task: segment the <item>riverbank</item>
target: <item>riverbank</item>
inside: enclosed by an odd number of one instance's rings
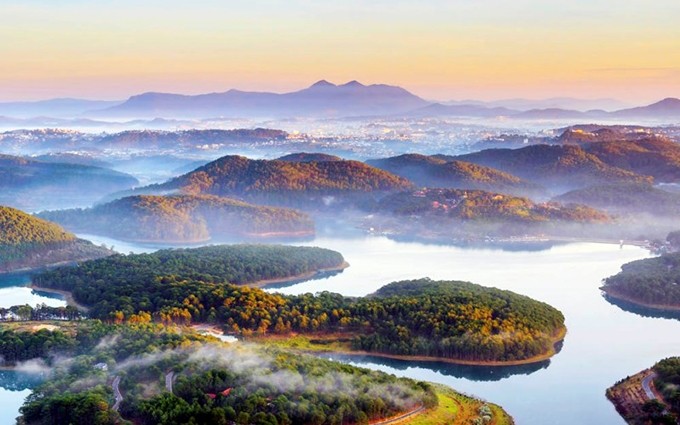
[[[70,291],[60,290],[49,288],[40,287],[34,284],[28,285],[32,290],[49,293],[56,294],[63,296],[65,301],[66,301],[67,305],[77,308],[80,312],[87,313],[89,312],[90,308],[84,305],[77,302]]]
[[[277,335],[249,338],[249,340],[262,343],[267,343],[286,348],[295,349],[310,354],[321,353],[335,355],[364,357],[366,356],[396,360],[416,362],[435,362],[469,366],[493,367],[526,365],[543,362],[550,359],[559,351],[557,347],[562,343],[568,330],[564,328],[552,339],[552,348],[546,353],[521,360],[499,361],[480,361],[448,358],[442,357],[411,355],[403,355],[356,350],[352,350],[350,344],[353,334],[341,334],[319,335],[310,336],[297,334],[292,337]]]
[[[607,297],[613,298],[613,300],[625,302],[640,307],[656,311],[660,313],[680,313],[680,306],[672,305],[655,304],[645,303],[626,295],[621,294],[612,288],[605,286],[598,288],[605,293]]]
[[[618,382],[613,386],[606,390],[606,395],[615,407],[617,411],[627,422],[632,424],[645,423],[648,418],[648,413],[644,409],[644,405],[651,400],[656,400],[666,406],[665,402],[653,385],[653,379],[656,373],[651,369],[646,369]]]
[[[337,266],[319,269],[309,272],[293,276],[279,278],[260,280],[255,282],[245,283],[243,285],[251,287],[262,288],[272,285],[276,285],[308,280],[312,279],[319,275],[327,273],[341,272],[342,271],[350,266],[348,262],[343,261],[343,263]]]

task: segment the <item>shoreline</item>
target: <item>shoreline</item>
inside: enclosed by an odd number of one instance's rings
[[[612,299],[625,302],[630,303],[636,306],[649,309],[654,310],[660,313],[680,313],[680,306],[657,304],[653,304],[645,303],[625,295],[623,295],[616,291],[606,286],[603,286],[599,288],[605,295],[612,298]]]
[[[77,302],[70,291],[61,290],[49,288],[40,287],[32,283],[28,287],[36,291],[62,295],[67,304],[68,305],[74,307],[79,311],[83,313],[89,313],[90,308]]]
[[[330,272],[339,272],[344,270],[350,266],[347,261],[343,261],[343,263],[336,266],[319,269],[309,272],[293,276],[261,280],[253,282],[239,284],[237,285],[258,288],[263,288],[270,285],[293,282],[312,279],[317,275]]]
[[[469,366],[492,367],[515,366],[529,365],[542,362],[548,360],[559,352],[555,347],[566,338],[567,330],[565,326],[552,340],[552,347],[548,352],[525,359],[518,360],[498,361],[482,361],[458,359],[440,357],[413,355],[404,355],[354,350],[325,350],[303,349],[298,351],[314,355],[324,353],[322,354],[362,357],[374,357],[414,362],[425,362],[432,363],[436,362]],[[255,337],[253,341],[270,341],[276,339],[269,337]],[[303,333],[298,335],[305,336]],[[334,340],[328,340],[330,343]]]

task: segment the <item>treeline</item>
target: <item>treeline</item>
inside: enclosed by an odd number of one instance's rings
[[[59,223],[74,231],[106,235],[117,239],[162,242],[194,242],[216,239],[265,237],[275,235],[280,237],[291,236],[309,236],[314,234],[314,223],[307,214],[291,209],[257,206],[232,199],[209,196],[146,196],[142,195],[123,198],[112,202],[86,209],[77,209],[43,212],[39,216]]]
[[[339,267],[344,264],[344,259],[340,253],[331,250],[315,247],[299,247],[280,245],[241,245],[223,245],[186,249],[167,249],[145,254],[116,255],[96,260],[84,262],[75,268],[63,267],[50,270],[35,276],[33,282],[39,287],[52,288],[73,291],[75,297],[87,304],[94,304],[96,295],[87,292],[93,290],[100,292],[115,290],[117,286],[163,278],[173,280],[195,280],[210,283],[230,283],[240,285],[272,279],[292,278],[322,269]]]
[[[604,280],[603,290],[614,296],[623,296],[630,300],[650,305],[680,307],[680,263],[680,253],[675,252],[658,257],[634,261],[623,265],[621,272]]]
[[[46,358],[54,352],[67,352],[73,349],[77,346],[77,342],[73,336],[59,330],[53,331],[42,329],[35,332],[18,332],[0,328],[0,366],[12,365],[18,362],[39,358]]]
[[[548,305],[517,294],[463,282],[433,282],[428,279],[391,284],[373,297],[354,299],[326,292],[316,295],[285,296],[247,287],[231,285],[224,282],[244,283],[249,280],[229,278],[216,272],[209,261],[184,262],[184,255],[191,259],[202,250],[240,249],[255,250],[249,261],[217,264],[217,267],[240,267],[254,279],[272,275],[268,270],[277,263],[255,253],[263,247],[212,247],[195,250],[163,251],[156,254],[121,256],[85,263],[76,268],[62,268],[36,276],[37,285],[71,290],[76,300],[91,307],[90,314],[94,317],[113,322],[147,322],[153,320],[166,323],[210,322],[223,325],[228,332],[245,336],[292,333],[348,333],[355,349],[403,355],[417,355],[478,361],[502,361],[523,360],[552,353],[554,340],[564,329],[564,319],[561,313]],[[285,254],[288,248],[275,247],[266,249],[278,251],[295,264],[294,256]],[[322,252],[324,258],[332,258],[335,265],[340,255]],[[413,288],[425,289],[422,293]]]
[[[44,304],[34,307],[27,305],[13,306],[9,308],[4,308],[0,307],[0,321],[29,321],[52,320],[78,320],[83,318],[81,314],[76,307],[71,306],[59,307],[51,307]]]
[[[68,350],[77,357],[61,363],[55,362],[51,378],[34,390],[21,410],[25,424],[111,424],[129,421],[140,424],[185,424],[189,423],[287,425],[300,423],[311,424],[364,424],[423,406],[437,406],[437,396],[428,384],[325,360],[278,350],[216,344],[195,334],[153,325],[106,325],[94,322],[82,325],[69,341],[76,343]],[[117,376],[120,380],[120,389],[124,397],[119,414],[112,410],[114,399],[111,383]],[[166,378],[171,371],[175,376],[172,391],[168,391]],[[34,336],[23,332],[18,338],[27,340]]]

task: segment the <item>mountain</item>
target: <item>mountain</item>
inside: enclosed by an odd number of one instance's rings
[[[530,181],[540,181],[542,185],[555,193],[559,193],[594,185],[621,182],[646,182],[651,183],[652,177],[641,175],[616,167],[607,164],[593,154],[589,153],[579,146],[567,145],[533,145],[518,149],[489,149],[474,153],[452,157],[438,157],[450,160],[460,160],[498,169]]]
[[[6,155],[0,155],[0,203],[32,210],[47,208],[58,208],[62,206],[72,206],[76,204],[90,204],[108,193],[128,189],[137,184],[137,180],[129,175],[104,168],[74,164],[42,162],[25,158]]]
[[[231,197],[235,196],[262,203],[291,206],[313,206],[322,207],[346,200],[369,199],[380,194],[410,188],[412,184],[407,180],[357,161],[292,162],[277,160],[253,160],[239,156],[225,156],[165,183],[141,188],[134,192],[139,193],[168,193],[177,191],[187,194],[207,194]]]
[[[136,196],[123,198],[87,209],[78,209],[44,212],[39,216],[59,223],[72,231],[108,236],[117,239],[159,243],[195,243],[210,240],[219,240],[310,237],[314,235],[314,224],[310,217],[304,213],[289,209],[257,206],[231,199],[212,196],[182,196]]]
[[[612,113],[612,115],[618,118],[641,118],[664,119],[671,119],[680,120],[680,99],[674,98],[667,98],[658,102],[645,106],[619,110]]]
[[[427,105],[428,102],[399,87],[380,84],[366,85],[353,81],[340,85],[336,85],[322,80],[305,89],[287,93],[252,92],[233,90],[221,93],[202,94],[193,96],[163,93],[146,93],[131,97],[122,104],[92,112],[88,115],[110,117],[199,117],[222,116],[251,117],[290,117],[299,115],[325,117],[334,117],[364,115],[383,115],[409,111]]]
[[[86,241],[80,240],[56,224],[34,217],[11,207],[0,206],[0,274],[21,269],[42,267],[68,261],[77,261],[102,257],[113,253],[106,249],[98,247]]]
[[[110,168],[114,165],[109,162],[98,159],[90,155],[78,153],[60,152],[56,152],[47,154],[30,157],[30,159],[46,163],[52,163],[73,164],[105,168]]]
[[[583,99],[567,97],[555,97],[544,99],[527,99],[519,98],[490,101],[466,100],[444,102],[448,105],[455,105],[468,104],[484,106],[489,108],[500,107],[517,110],[526,111],[534,109],[554,109],[552,108],[580,111],[599,110],[613,111],[631,106],[616,99],[609,98],[591,99]]]
[[[541,190],[540,186],[528,182],[512,175],[496,169],[467,162],[454,160],[450,161],[436,157],[417,154],[405,154],[399,156],[387,158],[370,160],[366,161],[369,165],[379,168],[410,180],[419,186],[428,187],[463,189],[477,189],[514,194],[540,194]]]
[[[0,115],[15,118],[29,118],[46,116],[55,118],[72,117],[81,115],[87,111],[112,107],[121,103],[121,101],[112,101],[90,100],[66,98],[65,98],[38,101],[12,102],[0,103]]]
[[[483,117],[487,118],[505,116],[513,116],[519,114],[519,111],[509,109],[500,107],[492,108],[484,106],[471,104],[451,105],[446,105],[439,103],[435,103],[410,111],[407,116],[424,117],[446,116],[461,117]]]

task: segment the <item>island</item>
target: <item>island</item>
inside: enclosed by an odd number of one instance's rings
[[[75,232],[101,235],[121,240],[149,243],[199,243],[211,240],[218,241],[272,239],[296,239],[313,237],[315,232],[313,220],[306,213],[285,208],[258,206],[234,199],[205,195],[181,195],[165,196],[137,195],[116,200],[85,209],[74,209],[42,212],[39,216],[54,221]]]
[[[186,325],[208,323],[222,327],[226,333],[256,340],[300,335],[341,342],[344,351],[425,360],[438,360],[465,364],[510,365],[540,362],[552,356],[566,332],[563,315],[551,306],[511,292],[457,281],[440,282],[423,279],[389,284],[369,297],[352,298],[328,292],[291,296],[268,292],[246,285],[286,275],[293,276],[323,267],[341,267],[345,264],[340,255],[331,251],[311,248],[250,246],[246,245],[163,251],[153,254],[118,256],[82,263],[78,268],[64,267],[44,272],[34,278],[36,286],[69,291],[76,301],[88,307],[91,318],[120,323],[150,320],[161,323]],[[311,260],[310,266],[300,268],[296,256]]]
[[[613,403],[621,416],[631,425],[644,425],[648,424],[669,425],[676,425],[680,416],[680,357],[672,357],[660,361],[651,368],[647,369],[621,380],[606,391],[607,398]]]
[[[87,241],[79,239],[56,224],[37,218],[19,210],[10,207],[0,206],[0,273],[4,273],[24,271],[60,264],[104,257],[114,253],[103,247],[97,246]]]

